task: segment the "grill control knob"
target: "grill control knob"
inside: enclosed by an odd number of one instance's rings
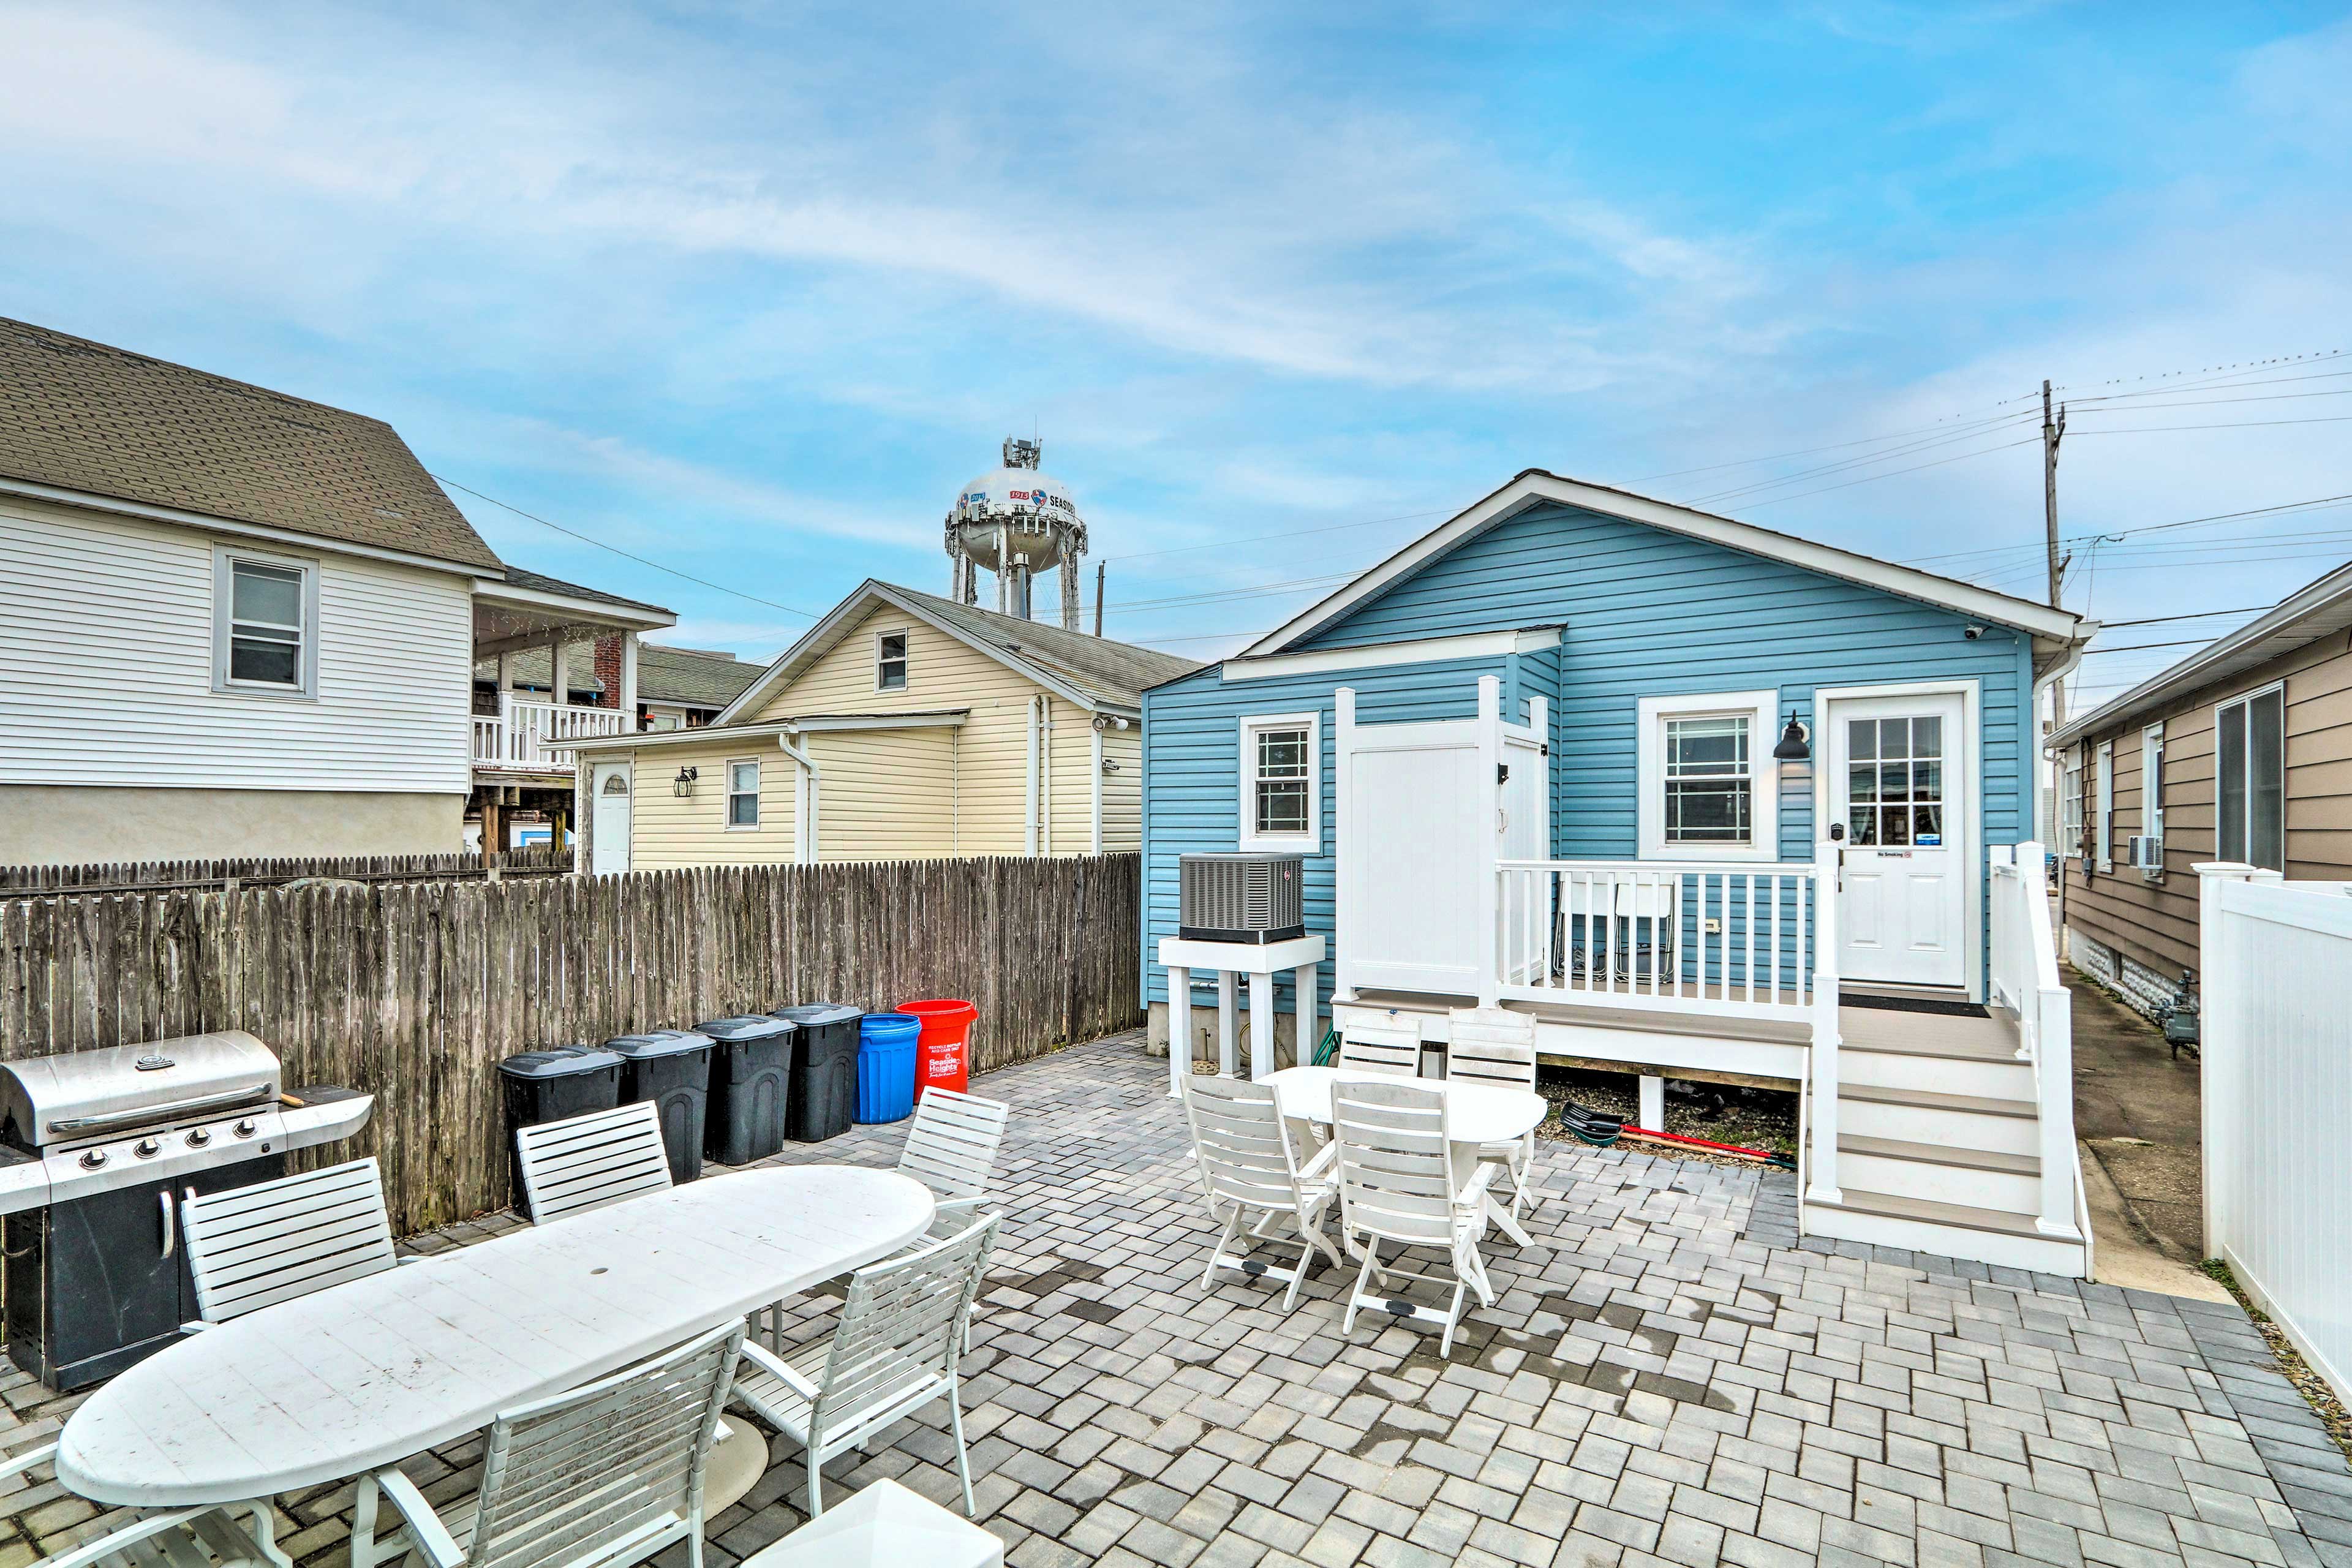
[[[102,1167],[107,1163],[109,1157],[108,1152],[102,1149],[91,1149],[81,1155],[79,1163],[85,1169],[95,1170]]]
[[[201,1149],[208,1145],[212,1139],[212,1133],[208,1129],[197,1128],[187,1132],[184,1141],[189,1147]]]
[[[249,1118],[236,1122],[233,1128],[234,1134],[240,1138],[251,1138],[257,1131],[257,1123]]]
[[[151,1158],[161,1152],[162,1145],[159,1140],[150,1137],[141,1140],[134,1147],[133,1152],[136,1156],[142,1159]]]

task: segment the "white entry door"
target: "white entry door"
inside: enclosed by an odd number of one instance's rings
[[[1840,980],[1965,988],[1968,824],[1973,819],[1975,780],[1967,777],[1962,698],[1952,693],[1908,697],[1836,700],[1828,704],[1830,821],[1845,826],[1838,911]]]
[[[633,763],[628,762],[602,762],[592,764],[592,840],[591,872],[599,875],[625,873],[630,869]]]

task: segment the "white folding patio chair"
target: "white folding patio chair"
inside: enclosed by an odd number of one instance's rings
[[[1537,1081],[1536,1019],[1532,1015],[1496,1009],[1455,1009],[1449,1012],[1450,1041],[1446,1057],[1446,1078],[1449,1082],[1469,1082],[1535,1092]],[[1537,1136],[1532,1129],[1520,1139],[1480,1145],[1478,1158],[1501,1167],[1511,1181],[1511,1213],[1516,1218],[1523,1200],[1531,1210],[1539,1199],[1531,1179]]]
[[[933,1193],[942,1218],[974,1210],[983,1202],[1009,1119],[1009,1106],[1002,1102],[942,1089],[925,1089],[918,1102],[897,1170],[920,1182]]]
[[[225,1506],[202,1506],[146,1512],[47,1558],[36,1560],[28,1568],[292,1568],[291,1560],[275,1542],[273,1514],[267,1500]],[[0,1461],[0,1481],[16,1477],[41,1464],[53,1464],[58,1445],[53,1440]],[[234,1515],[242,1512],[250,1518],[250,1526],[240,1526]],[[60,1491],[53,1483],[47,1490]]]
[[[1342,1071],[1376,1074],[1410,1079],[1419,1077],[1422,1044],[1417,1026],[1381,1026],[1349,1024],[1341,1030],[1336,1066]]]
[[[861,1447],[893,1422],[945,1399],[968,1515],[976,1512],[962,1429],[959,1382],[960,1348],[999,1223],[993,1215],[971,1215],[961,1230],[908,1254],[856,1270],[835,1330],[785,1357],[749,1342],[732,1394],[746,1408],[803,1447],[810,1516],[822,1513],[821,1467],[827,1459],[850,1447]]]
[[[202,1330],[272,1304],[392,1268],[397,1264],[377,1160],[370,1158],[211,1194],[184,1196],[180,1204],[180,1226],[196,1296],[199,1319],[184,1326],[190,1331]]]
[[[1195,1149],[1202,1190],[1212,1220],[1225,1222],[1202,1279],[1205,1289],[1220,1267],[1257,1278],[1288,1281],[1283,1308],[1290,1310],[1317,1252],[1326,1255],[1335,1267],[1345,1268],[1345,1259],[1321,1230],[1321,1216],[1337,1191],[1329,1173],[1335,1156],[1328,1145],[1300,1165],[1274,1089],[1260,1082],[1190,1075],[1179,1080]],[[1286,1220],[1301,1244],[1301,1255],[1292,1268],[1276,1266],[1226,1250],[1242,1225],[1255,1212],[1256,1218],[1246,1236],[1258,1240],[1287,1240],[1268,1228]]]
[[[705,1479],[714,1437],[742,1344],[740,1321],[709,1331],[653,1359],[570,1391],[525,1404],[498,1415],[489,1430],[478,1492],[434,1508],[406,1474],[391,1468],[360,1479],[352,1534],[352,1568],[367,1568],[413,1550],[429,1568],[625,1568],[682,1540],[693,1568],[702,1564]],[[404,1522],[383,1538],[375,1533],[379,1498],[391,1500]]]
[[[640,1194],[667,1189],[674,1184],[662,1134],[658,1110],[653,1101],[638,1101],[614,1109],[515,1130],[528,1209],[533,1224],[542,1224]]]
[[[1496,1166],[1471,1160],[1467,1177],[1457,1186],[1450,1149],[1446,1100],[1441,1088],[1344,1078],[1333,1086],[1333,1121],[1344,1242],[1364,1258],[1343,1320],[1343,1332],[1351,1331],[1357,1312],[1365,1306],[1402,1318],[1444,1324],[1440,1355],[1447,1354],[1461,1315],[1465,1287],[1489,1306],[1494,1298],[1477,1247],[1486,1226],[1486,1194]],[[1367,1284],[1396,1277],[1443,1285],[1448,1281],[1410,1269],[1380,1265],[1379,1249],[1383,1241],[1447,1252],[1454,1270],[1452,1301],[1444,1310],[1418,1305],[1406,1298],[1368,1294]]]

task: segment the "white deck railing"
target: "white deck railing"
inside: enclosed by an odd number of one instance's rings
[[[2020,1039],[2019,1058],[2033,1066],[2039,1121],[2041,1206],[2036,1226],[2047,1235],[2086,1236],[2078,1226],[2070,993],[2061,984],[2043,873],[2044,850],[2038,843],[1990,847],[1990,988],[1994,1004],[2016,1015]]]
[[[518,700],[503,696],[499,716],[477,715],[472,719],[471,756],[475,766],[556,773],[572,773],[574,768],[573,752],[551,749],[568,741],[625,733],[625,715],[620,710],[567,706]]]

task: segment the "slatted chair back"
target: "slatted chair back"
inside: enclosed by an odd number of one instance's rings
[[[654,1101],[640,1101],[613,1109],[515,1131],[528,1208],[535,1225],[672,1186],[671,1168],[662,1138],[659,1112]]]
[[[967,1317],[980,1287],[999,1221],[994,1215],[982,1215],[953,1236],[928,1244],[911,1254],[862,1268],[853,1276],[810,1413],[810,1447],[822,1447],[826,1432],[867,1422],[876,1414],[911,1398],[925,1404],[940,1395],[940,1380],[954,1381]]]
[[[1454,1009],[1449,1016],[1449,1042],[1446,1058],[1446,1079],[1450,1081],[1466,1081],[1533,1090],[1537,1081],[1536,1018],[1531,1015],[1496,1009]]]
[[[676,1540],[700,1539],[704,1473],[740,1352],[745,1327],[740,1319],[642,1363],[596,1382],[501,1414],[491,1426],[473,1530],[467,1547],[467,1568],[551,1568],[602,1560],[633,1562]]]
[[[1412,1245],[1450,1247],[1457,1237],[1445,1095],[1441,1089],[1410,1084],[1342,1079],[1333,1086],[1333,1125],[1343,1224],[1349,1237],[1364,1236]]]
[[[376,1159],[370,1158],[207,1195],[184,1197],[179,1219],[202,1321],[222,1323],[267,1306],[392,1268],[397,1262]]]
[[[1297,1163],[1274,1089],[1255,1081],[1186,1074],[1180,1081],[1205,1197],[1213,1215],[1236,1205],[1253,1208],[1286,1209],[1302,1205]]]
[[[1341,1030],[1336,1066],[1343,1071],[1379,1074],[1410,1079],[1419,1076],[1422,1044],[1417,1026],[1349,1024]]]
[[[1005,1103],[938,1088],[928,1088],[919,1100],[898,1170],[923,1183],[940,1200],[976,1198],[986,1194],[1010,1114]]]

